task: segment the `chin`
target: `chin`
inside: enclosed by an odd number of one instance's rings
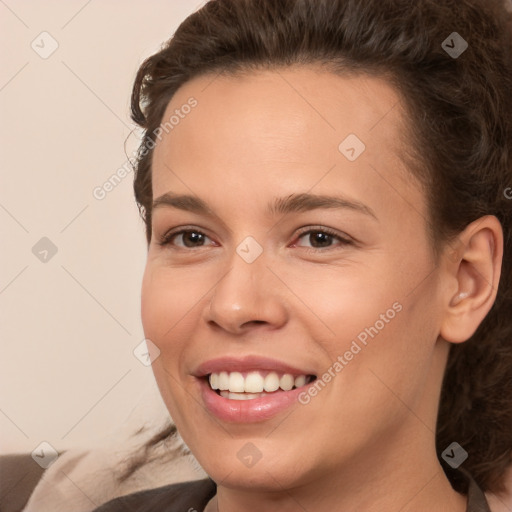
[[[218,466],[214,468],[212,472],[207,471],[207,474],[215,481],[217,485],[222,485],[223,487],[241,489],[245,488],[262,493],[282,492],[285,489],[290,489],[296,487],[306,480],[304,475],[274,467],[268,467],[262,466],[258,469],[255,467],[243,470],[232,465],[219,468]]]
[[[308,457],[295,450],[293,458],[284,456],[283,451],[269,443],[267,447],[262,449],[259,456],[254,445],[261,444],[256,439],[253,446],[251,441],[245,442],[241,440],[235,441],[231,438],[228,449],[211,452],[206,456],[196,457],[204,471],[219,485],[230,488],[249,488],[253,491],[266,492],[275,492],[299,486],[314,478],[318,473],[313,467],[304,467],[304,462]],[[266,456],[264,452],[269,452],[274,455]],[[254,458],[250,461],[251,452]],[[197,453],[201,453],[200,447]],[[210,440],[210,451],[212,441]]]

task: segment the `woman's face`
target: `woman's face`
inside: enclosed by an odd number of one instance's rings
[[[142,288],[142,316],[145,336],[161,350],[152,367],[162,396],[185,442],[210,476],[225,485],[277,490],[310,482],[332,472],[385,466],[386,461],[422,456],[433,449],[435,414],[448,343],[438,339],[443,310],[442,268],[435,265],[427,233],[425,195],[399,158],[405,128],[399,96],[385,81],[368,77],[343,78],[318,69],[302,67],[232,76],[203,76],[185,84],[172,99],[161,123],[168,125],[155,149],[153,163],[153,215],[152,236]],[[214,387],[230,387],[232,394],[211,389],[207,375],[214,373]]]

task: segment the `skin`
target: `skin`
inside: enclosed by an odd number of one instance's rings
[[[199,105],[156,144],[153,162],[153,198],[169,192],[194,195],[206,201],[216,218],[164,206],[153,209],[152,235],[142,287],[142,318],[145,334],[161,351],[152,366],[163,399],[182,436],[202,466],[218,485],[217,495],[208,505],[207,511],[394,511],[465,511],[466,498],[453,491],[436,457],[434,432],[441,383],[450,343],[461,343],[471,336],[494,303],[501,264],[503,242],[500,224],[495,217],[486,216],[468,226],[457,242],[446,246],[436,261],[428,236],[426,195],[399,158],[407,128],[398,93],[386,81],[370,76],[342,77],[309,66],[231,76],[202,76],[187,83],[175,94],[164,116],[165,121],[193,95]],[[204,406],[193,373],[200,363],[220,356],[264,355],[321,376],[364,329],[371,326],[397,301],[403,308],[306,406],[298,403],[270,420],[242,425],[223,422],[212,416]],[[304,192],[339,195],[361,202],[374,212],[375,217],[349,209],[321,209],[274,216],[265,212],[268,200]],[[366,144],[366,150],[352,163],[337,148],[351,132]],[[263,253],[250,265],[236,253],[236,247],[249,235],[263,247]],[[249,441],[261,452],[261,458],[251,469],[242,464],[236,453]],[[157,243],[171,228],[185,227],[206,235],[201,241],[180,234],[164,247]],[[346,245],[333,236],[322,239],[298,231],[324,227],[353,242]]]

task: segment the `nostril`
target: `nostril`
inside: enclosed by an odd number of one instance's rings
[[[245,323],[244,326],[254,324],[264,324],[267,322],[259,320],[253,320],[255,321],[250,321]]]

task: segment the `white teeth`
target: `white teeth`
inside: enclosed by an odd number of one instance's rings
[[[294,378],[291,374],[286,374],[281,377],[280,382],[280,386],[282,390],[288,391],[292,389],[294,385]]]
[[[219,389],[219,375],[214,373],[210,375],[209,379],[210,385],[213,390],[215,390]]]
[[[303,386],[306,384],[306,376],[302,375],[300,376],[295,378],[294,384],[296,388]]]
[[[265,395],[265,393],[239,393],[233,392],[221,391],[220,393],[224,398],[228,398],[234,400],[248,400],[256,398],[258,398]]]
[[[218,380],[218,389],[223,390],[228,390],[229,388],[229,374],[226,372],[220,372]]]
[[[270,372],[265,378],[264,383],[264,387],[265,391],[270,392],[276,391],[279,387],[280,381],[279,376],[274,372]]]
[[[263,392],[264,388],[264,379],[262,375],[258,372],[251,372],[245,377],[244,390],[247,393],[259,393]]]
[[[210,387],[214,390],[219,390],[222,397],[238,400],[257,398],[266,394],[264,393],[271,393],[280,389],[287,391],[303,386],[308,382],[307,375],[302,375],[295,377],[290,374],[284,374],[280,375],[276,372],[270,372],[265,377],[258,371],[251,371],[244,376],[241,372],[232,372],[220,371],[222,372],[210,374],[209,379]]]
[[[229,391],[231,392],[235,392],[239,393],[244,392],[244,379],[243,375],[239,372],[231,372],[229,375]]]

